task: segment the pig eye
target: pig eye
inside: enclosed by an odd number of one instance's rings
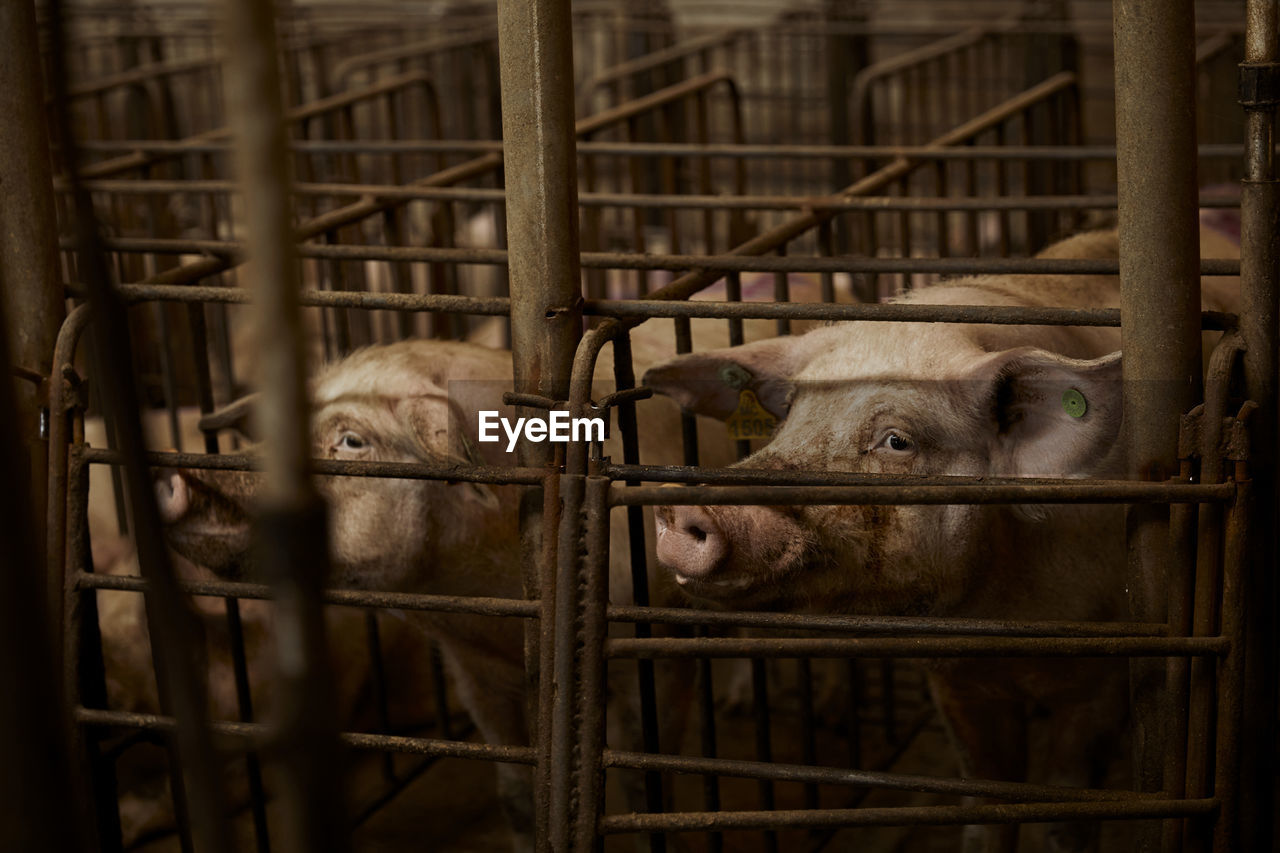
[[[343,432],[339,438],[336,447],[340,449],[355,451],[362,450],[367,447],[367,443],[359,436],[350,432]]]
[[[915,445],[913,441],[905,435],[896,431],[889,431],[881,440],[877,448],[884,448],[894,452],[901,453],[911,452],[915,449]]]

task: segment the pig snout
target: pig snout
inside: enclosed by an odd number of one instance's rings
[[[156,472],[154,486],[158,509],[163,522],[169,524],[176,522],[185,516],[191,507],[191,490],[181,473],[174,469],[163,469]]]
[[[721,525],[704,508],[693,506],[666,506],[659,509],[656,516],[657,532],[657,554],[659,561],[673,570],[679,580],[690,578],[702,580],[708,579],[726,566],[731,551],[728,539]]]
[[[759,506],[733,506],[709,508],[694,506],[661,506],[656,511],[657,560],[674,574],[675,580],[688,595],[743,605],[773,600],[784,586],[783,579],[803,567],[811,538],[794,518],[771,507]]]

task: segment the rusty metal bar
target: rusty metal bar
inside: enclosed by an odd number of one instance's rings
[[[1008,274],[1035,273],[1066,275],[1116,275],[1120,267],[1115,260],[1072,258],[962,258],[760,257],[745,255],[688,255],[588,252],[581,255],[582,268],[754,271],[763,272],[871,272],[886,271],[931,272],[946,275],[982,273]],[[241,262],[241,246],[235,242],[154,238],[114,238],[103,244],[120,250],[176,254],[199,252],[214,256],[155,276],[143,283],[170,284],[193,281]],[[502,249],[467,249],[305,244],[296,249],[300,257],[405,261],[436,261],[481,264],[504,264],[508,257]],[[1239,274],[1240,262],[1233,259],[1205,259],[1200,266],[1202,275],[1222,276]]]
[[[1238,464],[1236,474],[1241,476],[1237,501],[1227,508],[1224,535],[1225,545],[1221,608],[1221,633],[1232,645],[1217,671],[1217,714],[1215,739],[1214,794],[1223,804],[1214,826],[1213,853],[1230,853],[1240,849],[1240,840],[1252,832],[1241,825],[1242,769],[1245,747],[1243,727],[1248,689],[1246,681],[1247,656],[1252,647],[1248,634],[1247,615],[1250,609],[1247,603],[1255,573],[1245,565],[1250,553],[1252,502],[1251,481],[1244,477],[1244,464]]]
[[[536,601],[475,596],[454,596],[362,590],[340,590],[330,589],[323,592],[323,603],[331,605],[386,609],[423,610],[502,617],[535,618],[538,614]],[[225,581],[181,581],[178,588],[190,595],[229,597],[264,600],[272,598],[271,587],[265,584]],[[144,592],[149,584],[143,577],[110,575],[82,572],[72,576],[75,589],[103,589]]]
[[[730,627],[755,627],[784,628],[797,631],[835,631],[861,634],[924,635],[957,635],[1071,637],[1168,636],[1167,626],[1161,623],[1022,621],[945,617],[888,617],[721,611],[612,605],[607,610],[610,621],[631,622],[642,620],[672,624]]]
[[[781,781],[813,783],[962,796],[987,797],[1026,802],[1112,802],[1157,801],[1159,796],[1122,790],[1088,789],[969,778],[963,779],[863,770],[715,758],[632,753],[615,750],[604,750],[604,766],[609,768],[652,769],[670,773],[701,774]]]
[[[1225,637],[1098,637],[1076,638],[1054,637],[894,637],[779,638],[618,638],[605,641],[605,654],[612,658],[657,657],[687,658],[703,656],[715,658],[874,657],[894,658],[1043,657],[1120,657],[1223,656],[1231,649],[1231,641]]]
[[[682,489],[648,486],[613,490],[612,501],[615,506],[646,505],[749,505],[928,504],[1081,503],[1150,503],[1157,504],[1229,501],[1235,492],[1233,484],[1186,484],[1174,482],[1156,483],[1124,481],[1069,481],[1059,485],[993,485],[841,486],[822,487],[788,486],[693,486]]]
[[[589,141],[577,142],[578,153],[605,156],[672,156],[705,158],[826,159],[901,157],[924,160],[1006,160],[1040,159],[1074,161],[1116,159],[1116,147],[1106,145],[976,145],[940,150],[928,145],[775,145],[737,143],[666,143]],[[442,152],[501,153],[501,140],[421,140],[292,140],[290,150],[301,153],[347,153]],[[82,147],[86,151],[103,151],[204,153],[228,151],[232,145],[228,141],[138,140],[87,140]],[[1196,147],[1199,158],[1240,158],[1243,146],[1235,143],[1206,143]]]
[[[612,483],[607,477],[586,477],[582,536],[584,553],[582,557],[579,599],[581,626],[573,653],[578,670],[575,700],[577,721],[576,742],[572,747],[577,758],[576,775],[577,802],[573,817],[573,849],[587,851],[598,849],[596,824],[604,810],[604,789],[605,777],[602,757],[605,735],[606,690],[605,685],[606,659],[605,651],[608,628],[605,611],[608,598],[610,535],[608,495]],[[562,645],[557,651],[568,651]],[[568,580],[562,572],[561,579]]]
[[[1143,818],[1190,817],[1214,813],[1220,803],[1216,798],[1197,800],[1155,800],[1136,802],[1025,804],[800,810],[781,810],[769,812],[684,812],[664,814],[611,815],[601,819],[599,829],[602,834],[663,831],[670,832],[706,831],[710,829],[731,830],[755,830],[800,828],[926,825],[1006,824],[1076,820],[1131,820]]]
[[[816,208],[838,211],[871,210],[896,211],[1069,210],[1114,209],[1119,205],[1115,194],[1086,194],[985,197],[972,195],[970,186],[968,195],[932,197],[868,196],[840,199],[819,196],[740,194],[733,195],[656,193],[652,194],[584,191],[579,193],[578,202],[581,207],[639,207],[669,209],[718,210],[753,209],[788,210]],[[301,182],[293,185],[291,191],[297,195],[350,196],[395,199],[432,199],[503,202],[506,196],[504,189],[469,187],[421,187],[386,184]],[[213,179],[166,180],[105,179],[86,182],[89,191],[131,195],[155,195],[179,193],[228,193],[236,189],[233,181]],[[1199,197],[1199,207],[1237,208],[1240,200],[1211,193]],[[64,182],[58,181],[55,188],[64,189]]]
[[[338,735],[344,744],[357,749],[387,750],[404,753],[522,764],[533,764],[533,750],[528,747],[475,743],[403,736],[344,732]],[[79,724],[98,727],[125,727],[150,731],[171,732],[176,727],[173,718],[159,715],[85,708],[75,708],[74,717]],[[213,732],[231,745],[239,744],[244,749],[260,748],[271,741],[272,729],[268,724],[218,721],[211,725]]]
[[[328,562],[325,508],[310,478],[311,435],[306,393],[301,314],[296,296],[298,273],[292,250],[291,212],[287,192],[289,170],[275,31],[274,5],[247,0],[228,0],[224,10],[228,59],[225,68],[229,100],[240,108],[234,114],[249,253],[253,256],[252,283],[256,313],[256,379],[263,393],[256,410],[265,461],[259,496],[258,550],[274,577],[277,701],[271,750],[279,775],[276,793],[283,809],[282,830],[287,849],[302,851],[343,851],[350,847],[339,784],[331,770],[341,761],[332,704],[320,593]]]
[[[1201,399],[1201,343],[1196,315],[1200,308],[1199,249],[1196,195],[1194,17],[1193,0],[1120,0],[1114,4],[1117,147],[1122,317],[1124,441],[1131,473],[1143,479],[1160,480],[1176,471],[1179,417]],[[1126,573],[1131,616],[1144,621],[1163,621],[1167,612],[1166,557],[1169,513],[1165,506],[1131,506],[1126,515],[1128,558]],[[1130,661],[1130,690],[1133,709],[1135,784],[1142,791],[1162,791],[1165,745],[1164,663],[1150,661]],[[1160,847],[1160,825],[1145,824],[1137,828],[1136,850],[1155,851]]]
[[[1278,547],[1274,521],[1279,510],[1276,436],[1280,415],[1277,411],[1278,353],[1280,349],[1280,197],[1275,166],[1275,127],[1277,104],[1277,32],[1280,16],[1276,3],[1252,0],[1246,4],[1245,61],[1240,67],[1240,100],[1245,112],[1244,179],[1241,186],[1241,335],[1244,345],[1243,368],[1245,395],[1260,407],[1253,416],[1250,469],[1254,502],[1249,558],[1252,592],[1245,600],[1247,641],[1243,727],[1248,744],[1241,757],[1239,843],[1243,849],[1269,849],[1274,843],[1273,801],[1276,782],[1272,762],[1277,740],[1273,723],[1277,712],[1277,630],[1274,622],[1280,612],[1279,591],[1275,576]]]
[[[576,158],[573,86],[572,23],[568,0],[498,0],[497,15],[504,168],[507,197],[506,212],[514,391],[560,400],[569,398],[570,367],[581,330]],[[535,806],[534,844],[537,850],[566,849],[570,839],[570,803],[565,800],[574,776],[567,760],[572,738],[572,704],[564,668],[574,625],[569,578],[552,570],[577,555],[556,554],[554,546],[577,548],[557,539],[559,531],[579,523],[571,506],[581,492],[565,485],[564,519],[546,511],[541,496],[531,491],[522,496],[520,514],[525,598],[541,596],[540,625],[527,627],[525,637],[526,684],[538,677],[538,713],[532,739],[538,761]],[[517,450],[521,466],[550,467],[555,447],[522,441]],[[556,654],[550,657],[544,640],[553,638]],[[557,576],[554,592],[543,582]],[[544,663],[554,664],[555,673],[542,671]]]
[[[319,475],[388,477],[503,484],[535,485],[542,482],[543,469],[454,465],[327,459],[311,459],[310,470]],[[160,452],[147,452],[142,456],[147,465],[224,470],[262,470],[262,456],[242,454],[212,454]],[[85,452],[85,460],[96,463],[120,463],[123,457],[118,451],[88,447]]]
[[[9,350],[1,355],[28,379],[14,386],[17,443],[27,471],[23,478],[30,483],[31,517],[37,520],[30,530],[36,544],[32,556],[43,566],[46,561],[46,504],[49,498],[46,475],[50,464],[48,386],[41,381],[49,377],[57,334],[65,311],[56,246],[57,228],[51,173],[46,113],[41,95],[44,89],[35,12],[30,3],[9,3],[0,8],[0,78],[6,81],[0,92],[0,185],[0,284],[0,313],[5,319]],[[45,599],[55,663],[60,657],[62,599],[60,571],[49,571]]]
[[[196,650],[203,647],[202,626],[175,585],[172,567],[162,541],[160,521],[149,478],[140,458],[144,446],[138,417],[139,405],[132,369],[131,350],[124,308],[112,290],[91,198],[78,184],[77,167],[79,159],[66,98],[66,50],[63,9],[59,0],[49,3],[49,35],[53,134],[71,173],[72,219],[78,268],[87,283],[96,320],[91,340],[99,392],[110,429],[122,449],[139,565],[154,587],[146,598],[147,623],[152,634],[152,655],[161,708],[173,711],[179,723],[171,745],[182,758],[171,774],[175,812],[181,817],[189,804],[192,827],[202,849],[214,853],[229,849],[218,781],[220,762],[207,737],[207,706],[203,679],[197,678]],[[57,472],[50,465],[51,486],[66,488],[65,458],[59,447]],[[64,522],[63,510],[51,510],[51,521]],[[81,636],[72,637],[76,644],[67,648],[78,650]],[[64,542],[53,545],[61,553]]]
[[[30,457],[33,395],[25,395],[23,410],[17,403],[9,353],[23,360],[36,356],[47,366],[52,347],[33,353],[30,341],[10,341],[10,320],[20,329],[15,305],[7,298],[0,302],[0,482],[5,483],[0,499],[0,546],[5,554],[4,593],[0,600],[0,714],[0,747],[7,768],[0,778],[0,800],[4,803],[0,829],[6,843],[19,849],[82,850],[84,817],[91,814],[82,784],[73,782],[67,755],[68,721],[56,665],[61,657],[55,650],[63,637],[50,630],[62,608],[50,603],[42,553],[44,524],[35,521],[45,506],[30,499],[44,494],[45,488],[32,488],[37,481]],[[33,6],[19,2],[0,9],[0,73],[15,73],[30,80],[38,68]],[[40,238],[35,257],[20,254],[13,266],[32,276],[31,286],[5,279],[5,297],[10,297],[9,287],[38,299],[34,308],[39,311],[39,289],[49,290],[47,258],[41,256],[49,241]],[[32,147],[26,140],[12,140],[8,128],[0,131],[0,182],[15,176],[12,169]],[[22,229],[4,221],[4,250],[14,249],[10,242]],[[17,129],[43,137],[43,117],[36,113],[33,124]],[[27,200],[41,207],[49,202],[47,191]],[[7,199],[0,208],[0,220],[12,212]],[[17,143],[18,153],[4,147],[5,142]],[[43,329],[36,329],[31,337],[39,343]],[[0,95],[0,105],[9,100],[9,92]],[[35,92],[15,93],[19,100]]]

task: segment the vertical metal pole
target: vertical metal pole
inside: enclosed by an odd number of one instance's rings
[[[1180,416],[1199,400],[1201,388],[1200,313],[1195,130],[1194,17],[1193,0],[1117,0],[1113,7],[1114,21],[1122,331],[1124,358],[1124,438],[1132,475],[1158,481],[1175,473]],[[1133,506],[1127,512],[1127,584],[1132,619],[1165,622],[1167,607],[1165,563],[1168,546],[1168,508]],[[1163,762],[1162,714],[1163,662],[1130,660],[1134,729],[1135,786],[1144,792],[1162,788]],[[1160,847],[1160,825],[1148,822],[1139,826],[1137,850],[1154,851]]]
[[[1276,554],[1277,473],[1276,468],[1277,386],[1280,309],[1280,207],[1274,159],[1274,132],[1280,74],[1276,66],[1278,13],[1276,0],[1252,0],[1247,4],[1245,62],[1241,67],[1240,99],[1245,111],[1245,160],[1241,196],[1241,334],[1245,348],[1243,361],[1246,395],[1260,407],[1254,417],[1251,468],[1255,499],[1250,557],[1253,593],[1247,600],[1244,742],[1250,744],[1243,756],[1239,821],[1242,849],[1270,849],[1274,832],[1272,760],[1275,741],[1277,586],[1274,577]]]
[[[21,443],[9,365],[6,305],[0,308],[0,483],[0,548],[5,555],[4,589],[0,599],[0,684],[6,685],[0,692],[0,754],[4,755],[5,770],[0,779],[0,835],[12,849],[63,851],[83,849],[78,842],[77,805],[66,796],[73,790],[65,748],[65,710],[60,701],[47,609],[38,605],[45,593],[42,575],[43,565],[35,559],[40,546],[29,486],[35,479],[29,474],[27,461],[18,450]],[[0,11],[0,22],[8,15]]]
[[[9,361],[16,367],[49,377],[55,340],[65,310],[58,266],[57,233],[49,153],[49,142],[34,4],[25,0],[0,4],[0,81],[0,116],[0,216],[0,306],[8,324]],[[46,481],[49,448],[42,431],[47,430],[48,404],[35,382],[24,382],[15,387],[17,434],[28,462],[36,546],[34,557],[44,565]],[[56,633],[62,610],[62,573],[51,571],[48,575],[49,628]]]
[[[288,180],[288,162],[273,4],[247,0],[227,0],[225,14],[227,96],[237,128],[239,178],[243,192],[255,304],[258,385],[264,392],[257,412],[263,440],[264,472],[262,480],[258,545],[261,563],[273,572],[276,602],[277,691],[275,756],[279,761],[284,850],[339,851],[347,848],[347,822],[340,793],[340,754],[335,732],[320,593],[327,563],[324,507],[310,480],[311,439],[305,386],[304,335],[297,296],[299,282],[294,254]]]
[[[511,331],[515,390],[567,401],[570,396],[569,380],[575,348],[581,335],[581,289],[579,263],[576,158],[574,128],[572,32],[569,0],[499,0],[497,12],[505,180],[508,265],[511,299]],[[544,525],[542,500],[530,490],[521,504],[525,596],[538,596],[543,564],[556,558],[548,546],[557,540],[551,517]],[[541,784],[535,786],[535,828],[539,849],[549,849],[546,792]],[[553,462],[553,445],[521,443],[518,449],[520,465],[545,466]],[[539,626],[529,625],[525,635],[527,671],[531,687],[539,668]],[[537,778],[544,779],[551,756],[551,733],[540,726],[533,734],[539,765]],[[542,589],[541,636],[547,637],[553,610],[550,590]],[[551,678],[545,678],[540,687],[549,691]]]

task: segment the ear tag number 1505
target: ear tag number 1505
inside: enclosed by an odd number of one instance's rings
[[[771,438],[777,425],[777,418],[762,406],[753,391],[741,390],[737,409],[725,420],[730,438],[739,440]]]

